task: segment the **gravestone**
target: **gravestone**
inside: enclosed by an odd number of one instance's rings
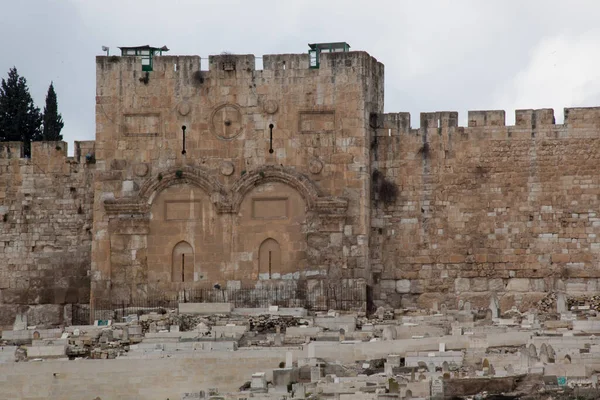
[[[428,365],[428,371],[430,372],[434,372],[436,371],[435,366],[433,362],[429,362]]]
[[[339,340],[340,342],[345,341],[345,330],[342,328],[340,328],[339,331]]]
[[[33,339],[37,340],[40,339],[40,333],[38,331],[34,331],[33,335]]]
[[[490,365],[489,361],[487,358],[483,360],[482,369],[484,377],[485,376],[489,375]]]
[[[548,358],[548,362],[551,363],[555,363],[556,355],[556,354],[552,346],[548,344],[547,348]]]
[[[15,320],[13,326],[13,330],[15,331],[26,330],[27,328],[28,322],[27,315],[24,313],[18,313],[15,318]]]
[[[486,311],[485,320],[487,321],[491,321],[493,318],[493,313],[491,309],[487,309]]]
[[[498,300],[495,294],[494,293],[491,297],[490,301],[489,310],[491,310],[491,317],[492,319],[499,318],[500,312],[500,305]]]
[[[389,377],[394,375],[393,370],[393,365],[388,362],[385,362],[384,365],[384,371],[385,375]]]
[[[464,305],[464,301],[462,299],[458,301],[458,308],[459,310],[463,310]]]
[[[567,308],[567,304],[566,297],[565,293],[561,292],[560,292],[558,293],[557,294],[557,300],[556,298],[557,306],[557,313],[564,313],[568,311]]]
[[[461,336],[463,333],[462,327],[457,323],[452,323],[451,328],[451,332],[452,336]]]
[[[410,382],[415,382],[415,368],[412,368],[411,371]]]
[[[389,378],[388,381],[388,389],[389,393],[399,393],[400,391],[399,385],[397,381],[395,379],[391,378]]]
[[[383,328],[382,337],[383,335],[383,340],[389,341],[391,340],[395,340],[397,336],[397,332],[394,326],[387,326]]]
[[[471,303],[468,301],[467,300],[464,304],[463,308],[465,312],[471,312]]]
[[[440,307],[440,310],[443,315],[446,315],[447,313],[447,306],[444,302]]]
[[[275,333],[274,336],[274,346],[280,347],[281,345],[282,347],[282,337],[281,333]]]
[[[400,355],[390,354],[387,358],[387,362],[394,367],[400,367],[401,365],[401,357]]]
[[[321,378],[321,367],[319,366],[314,366],[310,368],[310,376],[311,382],[318,382]]]
[[[530,344],[528,348],[529,353],[530,357],[534,359],[537,358],[537,352],[536,348],[534,344]]]
[[[155,322],[151,322],[149,325],[149,329],[148,332],[151,333],[157,333],[157,326]]]
[[[542,363],[548,363],[549,360],[547,346],[545,343],[542,343],[539,353],[539,358]]]
[[[251,381],[251,391],[260,392],[266,392],[267,388],[266,375],[264,372],[260,372],[252,374]]]
[[[297,383],[292,385],[292,387],[294,394],[294,398],[298,398],[302,399],[306,397],[306,387],[304,383]]]
[[[531,365],[532,361],[528,349],[523,349],[519,351],[521,368],[527,368]]]
[[[514,372],[514,368],[512,364],[507,364],[509,365],[505,367],[505,369],[508,375],[514,375],[515,371]]]
[[[288,351],[287,353],[286,351],[286,360],[285,364],[286,368],[292,368],[293,366],[293,353]]]
[[[442,364],[442,372],[448,372],[449,370],[449,365],[447,361],[444,361]]]
[[[433,379],[431,385],[431,396],[432,400],[435,399],[443,399],[444,395],[444,391],[443,380],[437,379]]]

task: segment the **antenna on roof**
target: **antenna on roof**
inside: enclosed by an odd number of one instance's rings
[[[105,51],[107,56],[109,55],[109,49],[111,49],[107,46],[102,46],[102,51]]]

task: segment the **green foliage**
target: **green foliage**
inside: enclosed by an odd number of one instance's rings
[[[16,67],[12,67],[9,71],[7,80],[2,79],[0,86],[0,141],[20,141],[24,142],[24,152],[25,156],[30,156],[30,142],[35,141],[42,140],[42,133],[41,129],[42,117],[39,108],[35,107],[33,100],[29,92],[25,78],[19,76]]]
[[[260,171],[259,174],[261,177],[262,178],[266,177],[265,176],[265,173],[262,171]]]
[[[164,178],[163,177],[162,173],[159,173],[157,178],[159,182],[160,181]]]
[[[58,113],[57,98],[53,85],[51,82],[47,93],[43,116],[43,133],[42,131],[43,140],[50,141],[59,141],[63,139],[62,135],[60,133],[64,125],[61,114]]]
[[[179,177],[179,179],[183,177],[183,171],[181,170],[177,170],[175,174],[178,179]]]

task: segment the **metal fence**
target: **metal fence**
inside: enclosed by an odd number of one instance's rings
[[[275,286],[260,288],[219,289],[214,288],[185,290],[177,293],[165,294],[158,296],[134,298],[116,301],[97,299],[91,307],[86,305],[73,305],[72,312],[72,320],[74,325],[87,323],[100,319],[110,319],[121,321],[123,317],[132,314],[140,314],[152,311],[161,312],[177,308],[179,303],[189,302],[208,303],[230,303],[236,308],[266,308],[273,306],[296,308],[305,308],[312,311],[326,311],[330,309],[343,310],[365,310],[367,299],[367,286],[361,281],[343,285],[333,285],[322,282],[303,287],[293,286]]]

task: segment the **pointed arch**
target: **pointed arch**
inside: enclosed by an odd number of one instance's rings
[[[306,176],[290,168],[277,166],[266,166],[259,169],[244,174],[232,187],[232,200],[231,204],[233,212],[238,212],[241,204],[245,196],[255,187],[268,182],[279,182],[287,185],[295,189],[302,196],[306,203],[309,210],[314,210],[317,206],[320,192],[313,182]]]
[[[141,203],[146,206],[152,204],[158,193],[171,186],[186,183],[204,190],[209,196],[218,209],[223,207],[228,208],[229,204],[228,197],[226,191],[219,181],[211,176],[208,171],[195,167],[186,166],[184,167],[173,167],[159,172],[148,179],[144,183],[141,187],[139,193],[139,198]]]

